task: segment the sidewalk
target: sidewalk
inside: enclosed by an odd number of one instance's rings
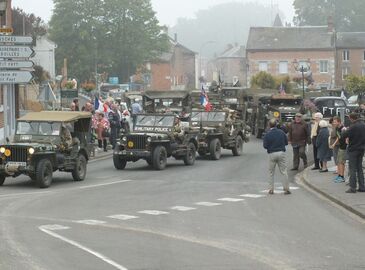
[[[321,194],[333,202],[341,206],[364,219],[365,219],[365,194],[357,192],[356,194],[349,194],[344,192],[350,187],[343,183],[334,183],[333,180],[336,175],[332,173],[334,172],[334,167],[333,163],[329,163],[329,168],[333,168],[327,173],[319,173],[317,170],[312,172],[311,168],[308,168],[302,173],[301,178],[305,185],[312,189]]]

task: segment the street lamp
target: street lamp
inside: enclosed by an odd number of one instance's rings
[[[295,59],[293,62],[294,69],[299,72],[301,72],[302,76],[302,89],[303,101],[305,98],[305,78],[304,74],[310,71],[310,59],[306,60],[308,61],[303,61],[299,62]]]

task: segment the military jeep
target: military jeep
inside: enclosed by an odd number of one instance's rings
[[[0,145],[0,186],[4,183],[5,179],[9,177],[16,177],[23,174],[28,176],[41,188],[46,188],[51,185],[53,172],[58,171],[71,172],[75,181],[84,181],[86,174],[88,160],[93,147],[88,136],[90,132],[91,113],[82,112],[42,111],[44,112],[32,112],[18,119],[17,124],[16,131],[13,142]]]
[[[121,170],[125,169],[127,162],[134,162],[143,159],[156,170],[163,170],[166,166],[168,157],[173,157],[178,160],[183,160],[186,165],[192,165],[195,163],[197,144],[196,135],[190,133],[189,128],[181,127],[178,123],[178,118],[176,115],[164,114],[141,114],[137,116],[136,126],[133,132],[122,135],[119,143],[114,151],[113,160],[114,165],[117,170]]]
[[[211,160],[218,160],[221,156],[221,148],[232,150],[233,156],[241,156],[243,149],[243,143],[249,141],[250,130],[241,118],[237,115],[238,111],[228,109],[228,110],[206,112],[200,111],[193,111],[191,118],[191,129],[199,130],[198,135],[198,152],[201,157],[209,154]]]
[[[255,134],[257,138],[262,138],[263,134],[267,128],[268,123],[272,118],[276,118],[283,128],[292,121],[295,117],[295,113],[301,112],[302,108],[303,99],[301,97],[292,95],[282,95],[278,94],[276,95],[266,96],[259,98],[259,103],[255,112],[254,134]]]

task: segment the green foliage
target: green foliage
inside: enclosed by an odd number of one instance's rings
[[[31,36],[35,39],[38,37],[44,36],[47,32],[47,27],[44,21],[39,17],[33,14],[29,14],[25,13],[22,9],[18,8],[14,9],[12,9],[12,22],[14,31],[14,35],[22,35]]]
[[[68,59],[68,73],[84,81],[95,77],[95,68],[97,64],[99,74],[105,72],[113,76],[119,77],[121,81],[128,81],[130,76],[135,72],[136,68],[145,61],[150,60],[168,49],[168,36],[163,32],[164,28],[159,25],[149,0],[107,0],[103,1],[97,0],[54,0],[54,13],[50,22],[50,36],[58,45],[56,52],[56,61],[58,70],[62,65],[64,57]]]
[[[252,77],[251,81],[251,85],[253,88],[266,89],[274,89],[276,85],[275,78],[270,74],[266,72],[262,71],[256,75]]]
[[[365,78],[364,76],[348,75],[345,80],[346,80],[346,85],[347,89],[355,94],[361,94],[365,93]]]
[[[342,31],[363,31],[365,27],[365,1],[353,0],[345,0],[347,1],[339,0],[295,0],[294,5],[296,16],[294,20],[297,25],[327,25],[328,16],[332,16],[337,30]]]

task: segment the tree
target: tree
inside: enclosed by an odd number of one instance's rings
[[[57,67],[61,67],[64,58],[69,58],[69,74],[83,81],[95,76],[96,67],[99,73],[105,72],[113,76],[118,76],[121,81],[128,81],[130,76],[134,73],[137,67],[147,61],[152,59],[168,49],[168,38],[163,27],[159,25],[149,0],[87,0],[54,0],[54,13],[50,22],[50,37],[59,45],[56,54]]]
[[[345,0],[347,1],[339,0],[295,0],[293,5],[295,10],[296,16],[294,20],[297,25],[327,25],[328,18],[331,16],[334,21],[336,29],[340,31],[363,31],[365,27],[365,1],[353,0]]]
[[[44,21],[39,17],[38,17],[32,13],[33,14],[28,14],[23,11],[23,10],[19,8],[14,8],[16,9],[12,9],[12,22],[14,31],[14,35],[21,35],[32,36],[34,40],[39,37],[44,36],[47,32],[47,27]]]
[[[275,79],[272,75],[266,72],[262,71],[256,75],[252,77],[251,84],[253,88],[266,89],[275,89],[276,84]]]

